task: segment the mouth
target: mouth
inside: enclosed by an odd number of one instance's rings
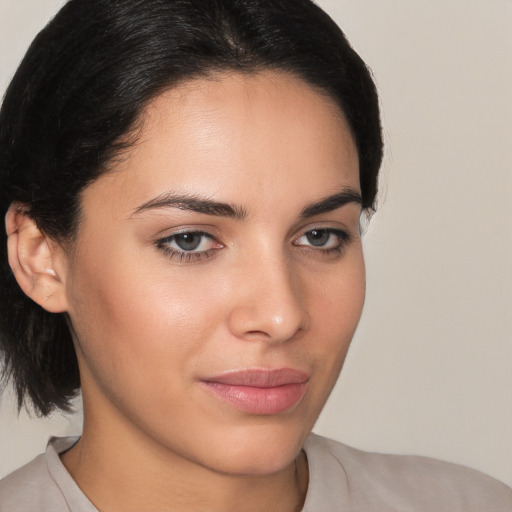
[[[308,388],[309,375],[304,372],[288,368],[271,370],[261,369],[249,369],[233,371],[201,380],[201,384],[210,392],[219,399],[244,412],[255,415],[273,415],[288,411],[295,407],[302,399]]]

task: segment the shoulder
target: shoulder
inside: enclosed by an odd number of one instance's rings
[[[341,489],[337,499],[346,501],[355,510],[375,511],[379,510],[394,511],[408,510],[436,512],[446,510],[452,512],[508,512],[512,511],[512,490],[504,484],[484,474],[466,467],[425,457],[381,454],[362,451],[316,435],[311,435],[307,440],[304,447],[310,463],[311,483],[326,470],[331,474],[320,478],[330,480],[335,473],[337,481],[336,485]]]
[[[63,479],[60,473],[64,473],[65,469],[60,462],[58,454],[68,448],[75,442],[77,438],[53,438],[49,443],[45,454],[41,454],[27,464],[0,480],[0,512],[66,512],[70,510],[69,501],[65,495],[65,488],[62,484]],[[66,478],[64,474],[64,483]]]
[[[0,481],[0,512],[21,512],[41,510],[67,510],[59,492],[49,473],[44,455],[40,455],[31,462],[12,473]]]

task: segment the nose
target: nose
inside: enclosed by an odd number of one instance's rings
[[[287,264],[284,258],[278,261],[274,258],[267,259],[263,257],[244,266],[246,271],[241,272],[235,285],[238,292],[236,296],[236,302],[231,309],[228,320],[230,330],[236,337],[251,341],[263,340],[269,342],[277,343],[286,341],[295,337],[300,333],[308,330],[310,321],[307,310],[304,306],[305,292],[301,286],[299,276],[293,272],[293,267]]]

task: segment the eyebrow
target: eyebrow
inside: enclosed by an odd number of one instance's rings
[[[245,209],[239,206],[229,204],[215,201],[189,194],[178,194],[165,192],[141,205],[135,209],[131,216],[132,216],[147,210],[170,207],[209,215],[227,217],[241,220],[247,218],[247,213]]]
[[[246,219],[248,215],[246,210],[240,206],[219,202],[189,194],[180,194],[165,192],[146,202],[135,209],[131,216],[149,210],[163,208],[175,208],[209,215],[233,218],[239,220]],[[346,189],[341,192],[324,198],[319,201],[306,206],[300,213],[300,218],[306,218],[335,210],[347,204],[351,203],[362,204],[362,199],[360,193],[352,189]]]
[[[362,205],[362,197],[358,191],[351,189],[346,189],[341,192],[327,197],[305,207],[301,212],[300,217],[302,218],[306,218],[333,211],[347,204],[352,203]]]

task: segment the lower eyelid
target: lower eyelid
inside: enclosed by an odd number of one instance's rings
[[[181,262],[193,262],[200,261],[204,259],[207,259],[213,255],[212,250],[208,250],[199,252],[195,252],[179,251],[169,248],[164,250],[164,252],[169,258],[177,260]]]

